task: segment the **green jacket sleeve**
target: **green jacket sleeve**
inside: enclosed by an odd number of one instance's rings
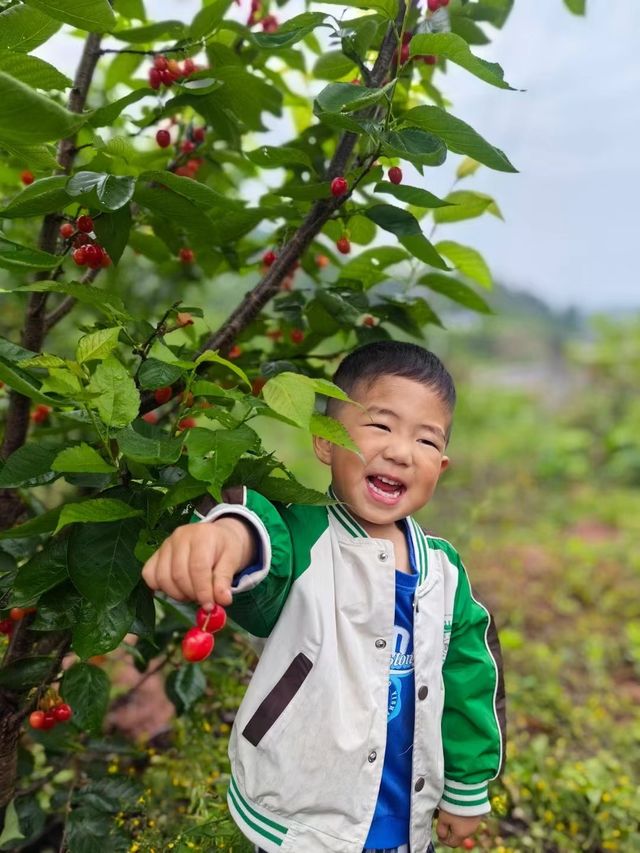
[[[442,724],[445,768],[445,785],[440,807],[451,813],[466,816],[480,815],[490,811],[487,783],[498,775],[503,765],[505,736],[505,701],[501,654],[493,620],[489,612],[473,595],[465,568],[456,553],[454,558],[458,571],[458,582],[455,595],[450,644],[443,668],[445,696]]]

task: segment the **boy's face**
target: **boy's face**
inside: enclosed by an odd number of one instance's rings
[[[324,439],[314,438],[314,448],[319,460],[331,466],[333,486],[337,496],[360,522],[369,535],[386,539],[395,529],[395,522],[418,511],[430,500],[440,475],[448,465],[448,459],[444,454],[450,414],[446,406],[433,390],[416,381],[403,377],[384,375],[369,385],[359,384],[349,396],[363,406],[364,410],[347,403],[340,405],[335,415],[343,424],[360,450],[363,458]]]

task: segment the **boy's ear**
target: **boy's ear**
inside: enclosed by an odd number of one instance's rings
[[[446,470],[449,465],[450,461],[449,457],[444,455],[443,455],[441,459],[440,475]]]
[[[331,465],[331,455],[332,443],[325,439],[317,436],[313,436],[313,446],[316,457],[323,463],[327,465]]]

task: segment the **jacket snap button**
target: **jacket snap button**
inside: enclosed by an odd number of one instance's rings
[[[375,647],[381,649],[386,647],[386,642],[384,639],[380,638],[375,641]]]
[[[422,700],[426,698],[428,694],[428,688],[425,684],[419,688],[418,693],[418,697],[421,701]]]
[[[414,788],[416,792],[420,792],[424,787],[425,782],[423,778],[419,778],[416,782]]]
[[[375,762],[377,755],[376,751],[371,751],[368,756],[368,762],[371,763]]]
[[[384,551],[380,551],[378,555],[379,560],[385,562],[388,558],[388,553]]]

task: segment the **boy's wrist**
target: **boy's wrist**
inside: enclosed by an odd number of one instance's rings
[[[251,523],[239,515],[227,514],[211,522],[224,531],[230,546],[239,548],[238,571],[241,571],[255,562],[258,551],[256,540],[256,534]]]

